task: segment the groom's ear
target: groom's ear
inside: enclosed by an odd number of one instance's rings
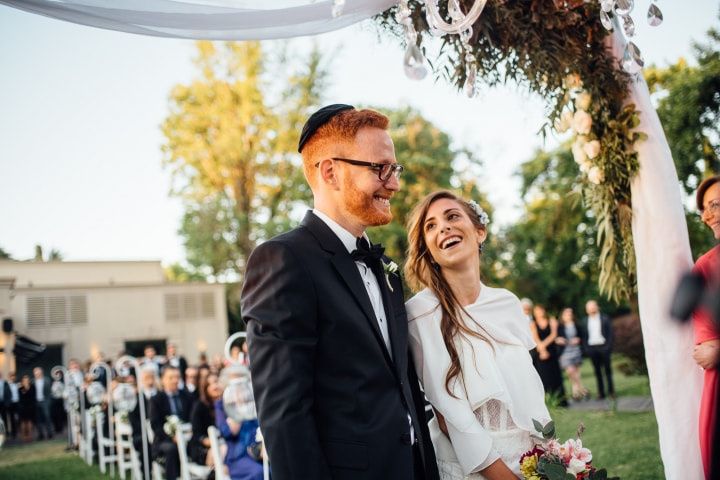
[[[330,159],[324,159],[319,163],[318,167],[322,183],[326,184],[332,189],[337,190],[339,182],[337,177],[338,171],[335,163]]]

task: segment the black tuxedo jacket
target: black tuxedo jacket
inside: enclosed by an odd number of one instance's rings
[[[153,452],[160,443],[167,442],[172,442],[172,440],[165,432],[163,427],[168,416],[172,415],[169,397],[164,391],[158,391],[158,393],[150,399],[149,404],[150,404],[149,415],[151,426],[154,434],[153,445]],[[177,416],[184,422],[189,422],[192,405],[192,401],[188,394],[183,390],[179,390],[177,394],[179,400],[182,406],[180,414]]]
[[[605,340],[605,344],[599,346],[600,347],[605,347],[612,351],[613,341],[613,331],[611,318],[605,314],[600,313],[601,325],[601,332]],[[589,317],[585,316],[584,319],[584,323],[580,329],[579,327],[583,349],[586,350],[590,347],[588,344],[588,325]],[[597,348],[598,346],[592,346]]]
[[[274,479],[391,479],[413,479],[413,449],[409,443],[409,413],[418,440],[425,480],[438,479],[436,462],[425,420],[423,400],[413,365],[409,360],[407,321],[400,277],[389,275],[392,291],[387,287],[385,278],[379,278],[388,323],[392,354],[387,351],[369,298],[356,264],[341,241],[321,219],[309,211],[300,226],[258,246],[249,258],[241,298],[242,316],[247,325],[250,367],[260,426],[266,443]]]

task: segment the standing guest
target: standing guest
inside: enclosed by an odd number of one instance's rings
[[[11,431],[11,435],[13,439],[17,438],[19,427],[19,417],[20,403],[19,386],[16,382],[16,376],[15,372],[10,372],[8,384],[9,386],[11,398],[10,397],[9,416],[10,422],[8,425]]]
[[[606,399],[605,381],[607,383],[607,392],[611,398],[615,398],[615,393],[612,375],[611,357],[613,341],[613,332],[611,319],[606,315],[601,313],[597,302],[591,298],[586,304],[586,311],[587,315],[582,333],[582,343],[585,353],[592,361],[598,389],[598,399]]]
[[[200,396],[198,377],[199,373],[197,368],[191,366],[186,368],[184,379],[184,389],[191,395],[193,402],[197,402]]]
[[[165,365],[170,365],[174,367],[179,369],[181,378],[181,388],[185,387],[184,386],[184,380],[186,375],[186,371],[188,367],[188,363],[183,356],[178,355],[177,350],[177,345],[171,342],[167,342],[166,347],[166,360]]]
[[[35,388],[28,375],[24,375],[21,379],[19,391],[19,409],[18,411],[20,423],[20,437],[23,442],[28,442],[32,440],[32,434],[37,412],[36,406],[37,402]]]
[[[175,439],[168,436],[164,429],[167,418],[172,415],[177,416],[181,422],[187,423],[189,419],[192,400],[186,391],[179,389],[180,376],[179,369],[168,365],[163,371],[161,378],[162,391],[158,392],[150,401],[150,421],[154,436],[152,447],[152,455],[154,459],[164,458],[166,478],[170,480],[175,480],[180,473],[179,455]]]
[[[565,371],[571,383],[573,399],[579,400],[587,396],[588,392],[582,383],[579,369],[583,359],[581,347],[582,343],[580,329],[574,319],[574,313],[572,308],[566,307],[561,314],[561,322],[558,328],[558,335],[555,342],[562,347],[562,352],[559,358],[560,365]]]
[[[157,356],[156,351],[154,346],[150,345],[146,345],[144,348],[144,357],[138,362],[142,365],[148,365],[155,370],[156,376],[160,376],[160,368],[162,364],[161,359]]]
[[[210,450],[210,441],[207,435],[208,427],[215,425],[215,413],[214,402],[222,398],[223,391],[218,381],[218,376],[215,374],[210,374],[205,379],[198,390],[199,392],[199,400],[195,402],[192,408],[190,419],[192,427],[192,436],[188,444],[188,454],[192,461],[201,465],[213,466],[212,456]]]
[[[314,113],[304,126],[298,149],[302,156],[305,176],[313,195],[314,208],[307,213],[300,226],[257,246],[248,261],[241,299],[243,319],[246,323],[254,393],[274,479],[366,479],[391,478],[395,480],[438,479],[438,472],[424,414],[424,404],[416,374],[409,356],[407,319],[400,277],[381,245],[371,245],[365,229],[391,222],[390,200],[400,188],[399,177],[403,167],[397,164],[393,142],[387,130],[389,118],[372,110],[358,110],[348,105],[330,105]]]
[[[35,367],[33,370],[36,399],[36,425],[38,432],[38,440],[49,439],[53,437],[53,426],[50,412],[51,406],[51,382],[44,374],[44,370],[40,367]]]
[[[199,355],[198,368],[200,369],[205,368],[209,370],[210,366],[208,362],[207,353],[202,351]]]
[[[537,355],[536,368],[541,379],[546,393],[554,395],[562,407],[567,405],[562,374],[560,367],[558,349],[555,342],[558,330],[558,321],[553,317],[548,317],[545,309],[543,305],[537,304],[533,308],[533,321],[530,325],[531,333],[537,345]]]
[[[693,352],[693,358],[704,371],[703,389],[700,408],[699,425],[700,449],[706,478],[710,479],[714,429],[717,414],[718,396],[718,365],[720,365],[720,330],[707,309],[703,308],[693,313],[693,323],[696,345]],[[716,240],[720,240],[720,176],[714,176],[703,181],[697,190],[696,201],[703,222],[711,229]],[[720,281],[720,245],[716,245],[696,261],[693,271],[704,279],[706,283],[717,291]],[[720,463],[714,466],[716,473],[720,468]],[[716,457],[715,462],[720,462]]]
[[[8,429],[10,424],[9,418],[11,403],[11,396],[12,396],[9,384],[9,382],[3,378],[1,371],[0,374],[0,419]]]

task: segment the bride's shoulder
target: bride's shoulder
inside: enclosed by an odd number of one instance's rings
[[[509,305],[515,305],[520,306],[520,301],[518,297],[512,292],[504,288],[498,287],[494,287],[483,285],[483,289],[486,290],[486,295],[494,301],[499,302],[507,303]]]
[[[405,305],[407,314],[408,322],[412,322],[426,317],[428,318],[432,317],[432,313],[436,311],[439,304],[438,300],[430,290],[426,288],[419,292],[408,300]]]

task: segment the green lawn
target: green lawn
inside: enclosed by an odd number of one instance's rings
[[[650,396],[649,378],[645,375],[633,375],[629,376],[622,373],[618,367],[624,360],[621,355],[617,354],[613,356],[613,377],[616,393],[618,397],[629,396]],[[590,391],[593,398],[597,395],[597,387],[592,365],[589,359],[585,359],[581,367],[581,379],[584,386]],[[565,384],[566,392],[569,394],[571,390],[570,382],[566,379]]]
[[[27,444],[4,447],[0,450],[0,479],[24,480],[51,479],[84,480],[107,480],[109,476],[103,476],[97,467],[90,467],[86,464],[74,453],[64,451],[67,442],[60,440],[45,442],[35,442]]]

